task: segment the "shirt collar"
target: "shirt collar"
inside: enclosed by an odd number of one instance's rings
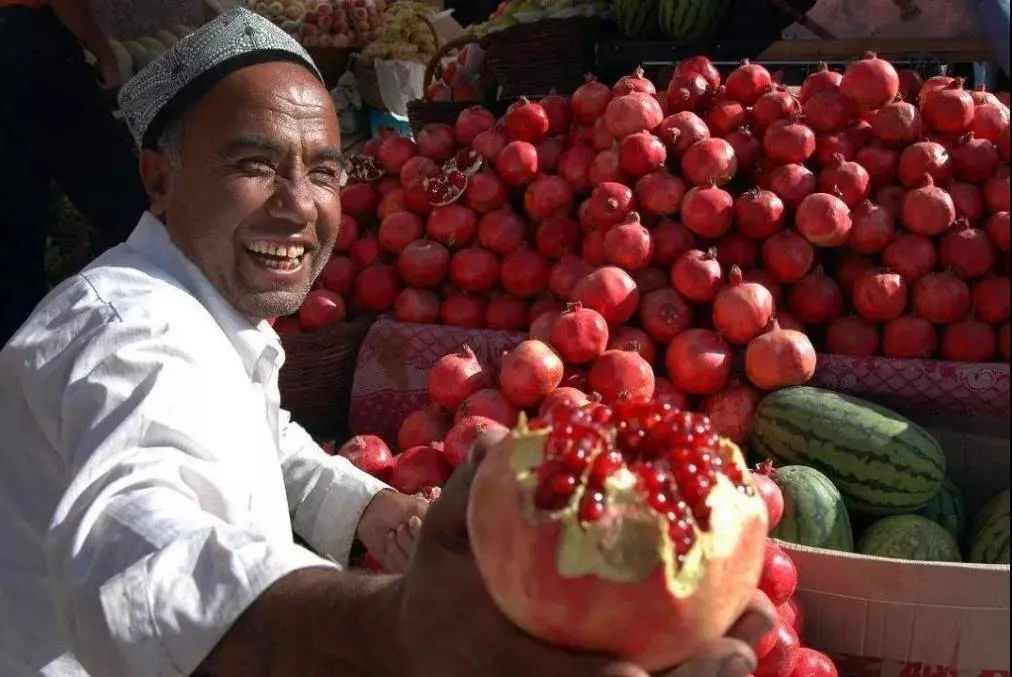
[[[284,358],[284,353],[278,336],[266,319],[255,325],[235,309],[220,293],[199,269],[172,241],[164,224],[150,212],[145,212],[126,242],[127,247],[167,272],[194,296],[210,313],[234,347],[242,360],[248,374],[253,375],[262,361],[273,362],[276,368],[280,368]]]

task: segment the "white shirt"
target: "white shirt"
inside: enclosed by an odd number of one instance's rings
[[[242,317],[172,243],[161,221],[146,213],[129,239],[53,290],[0,354],[0,675],[132,677],[191,674],[246,607],[277,579],[299,568],[345,563],[364,506],[384,485],[338,457],[328,457],[279,405],[277,377],[284,355],[277,336],[265,321],[256,327]],[[329,560],[293,543],[293,530]]]

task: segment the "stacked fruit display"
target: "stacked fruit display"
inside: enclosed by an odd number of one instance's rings
[[[376,37],[381,25],[381,16],[389,3],[384,0],[254,0],[246,4],[249,8],[271,19],[306,47],[341,48],[357,47],[367,44]]]
[[[748,435],[751,449],[768,460],[759,470],[780,486],[787,506],[784,517],[772,535],[802,545],[878,556],[927,561],[965,561],[987,564],[1009,564],[1009,493],[1007,489],[986,503],[968,530],[965,502],[957,486],[947,479],[945,457],[939,443],[926,430],[896,413],[862,399],[808,387],[794,387],[767,395],[759,405]]]
[[[905,95],[921,100],[919,108],[893,96],[902,80],[887,62],[871,57],[853,63],[845,75],[822,69],[808,78],[797,97],[774,85],[763,67],[745,63],[724,80],[704,57],[681,63],[667,92],[657,95],[651,82],[636,72],[610,88],[592,79],[569,99],[554,95],[537,102],[520,101],[499,121],[481,106],[464,110],[454,125],[429,125],[415,139],[377,138],[353,164],[353,182],[342,192],[348,233],[362,232],[361,238],[342,237],[331,267],[339,284],[323,284],[368,311],[393,309],[401,320],[527,331],[538,314],[577,301],[604,316],[609,325],[609,344],[631,335],[646,357],[679,351],[671,342],[687,344],[744,345],[772,314],[783,328],[805,332],[826,353],[982,361],[1008,355],[1008,109],[984,91],[964,92],[959,82],[935,78]],[[792,333],[791,344],[807,340]],[[367,283],[352,284],[359,273]]]
[[[376,436],[357,436],[338,450],[355,464],[409,493],[444,484],[453,466],[461,463],[478,434],[495,431],[513,433],[488,453],[473,483],[468,518],[472,549],[492,597],[505,615],[531,634],[561,645],[627,657],[650,669],[666,668],[685,659],[696,647],[725,633],[757,587],[777,609],[777,626],[759,643],[757,675],[836,675],[832,660],[817,651],[801,648],[802,611],[794,597],[798,573],[788,554],[766,535],[782,516],[785,503],[776,484],[763,475],[751,476],[735,443],[718,436],[705,416],[681,411],[662,401],[628,397],[609,406],[578,397],[545,399],[548,411],[528,424],[517,412],[535,397],[515,381],[503,391],[488,388],[490,377],[467,349],[439,360],[428,387],[434,401],[457,412],[455,426],[435,407],[410,415],[400,430],[397,456]],[[503,363],[500,386],[531,368],[531,353],[547,357],[544,347],[519,345]],[[614,633],[610,629],[646,620],[650,626],[637,633]]]

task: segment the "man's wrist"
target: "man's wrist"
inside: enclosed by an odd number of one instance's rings
[[[402,620],[403,581],[401,576],[369,576],[380,583],[368,603],[362,606],[359,625],[359,638],[368,662],[368,674],[377,677],[410,677],[409,661],[405,660],[405,648],[403,639]]]

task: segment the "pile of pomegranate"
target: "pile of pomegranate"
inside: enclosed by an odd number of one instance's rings
[[[403,321],[550,333],[547,313],[569,313],[569,325],[606,320],[606,348],[634,349],[649,362],[680,364],[679,355],[708,355],[707,364],[668,374],[678,389],[710,395],[727,385],[732,348],[743,345],[764,358],[746,359],[748,380],[762,389],[799,381],[808,371],[809,338],[821,352],[980,362],[1009,356],[1009,111],[1004,101],[982,89],[966,91],[961,81],[939,75],[925,81],[870,54],[839,73],[823,68],[807,77],[797,96],[775,82],[763,66],[746,62],[724,78],[705,56],[678,63],[671,84],[662,92],[638,70],[610,87],[591,78],[571,96],[517,101],[500,120],[478,105],[464,110],[453,125],[429,124],[413,140],[390,134],[371,140],[349,168],[350,183],[343,189],[344,219],[333,258],[297,317],[277,320],[281,332],[311,331],[360,311],[391,311]],[[563,356],[586,355],[601,333],[568,336]]]

